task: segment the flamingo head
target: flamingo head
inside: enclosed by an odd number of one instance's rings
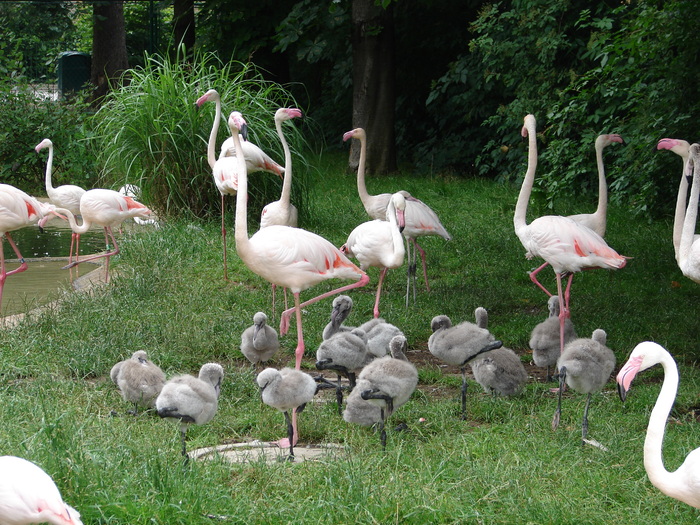
[[[298,118],[302,117],[302,111],[296,108],[281,108],[276,111],[275,116],[275,120],[280,121],[289,120],[294,118]]]
[[[669,150],[686,159],[689,154],[690,144],[686,140],[680,139],[667,138],[663,138],[657,143],[656,148],[658,150]]]
[[[432,332],[436,332],[440,329],[450,328],[452,325],[451,321],[449,317],[445,315],[440,315],[433,318],[431,322],[431,328]]]
[[[43,149],[47,147],[48,147],[52,146],[52,142],[49,138],[45,138],[34,148],[37,153]]]
[[[356,128],[352,130],[347,132],[343,135],[343,140],[344,142],[352,138],[363,139],[367,136],[366,135],[365,132],[363,128]]]
[[[395,213],[400,233],[404,231],[405,225],[405,216],[406,200],[403,194],[399,192],[392,195],[391,199],[391,203]]]
[[[220,100],[219,93],[214,89],[209,89],[205,94],[198,98],[195,104],[199,108],[201,105],[210,100]]]
[[[600,148],[604,148],[608,146],[613,143],[619,143],[626,146],[626,143],[622,137],[618,134],[602,134],[597,137],[596,142],[596,147]]]
[[[524,117],[524,124],[521,130],[521,135],[523,138],[528,137],[529,134],[534,134],[536,127],[536,120],[533,114],[529,114]]]
[[[246,122],[241,113],[237,111],[233,111],[230,115],[228,121],[229,129],[230,127],[232,134],[236,129],[236,132],[239,132],[243,140],[247,140],[248,131],[248,127]]]
[[[624,401],[629,390],[633,380],[638,373],[647,369],[659,363],[664,353],[667,353],[661,346],[654,342],[646,341],[637,345],[632,352],[628,360],[618,373],[616,377],[616,381],[618,386],[618,392],[622,401]]]

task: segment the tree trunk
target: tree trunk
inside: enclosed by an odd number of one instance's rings
[[[195,42],[195,17],[194,0],[173,0],[173,7],[174,42],[178,45],[183,44],[185,48],[185,56],[188,62],[192,60]]]
[[[365,129],[367,136],[367,153],[366,168],[368,172],[379,173],[387,173],[397,170],[395,135],[395,66],[393,4],[385,9],[376,5],[374,0],[353,0],[352,5],[353,104],[353,128],[361,127]],[[356,170],[359,158],[359,142],[354,140],[351,146],[349,167]]]
[[[91,82],[94,87],[91,99],[93,105],[99,105],[111,87],[119,82],[124,71],[128,69],[128,62],[126,44],[125,22],[123,8],[123,0],[115,1],[95,1],[93,7],[93,34],[91,76]]]

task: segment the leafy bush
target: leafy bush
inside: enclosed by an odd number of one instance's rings
[[[130,84],[111,92],[107,100],[94,117],[96,140],[100,145],[98,158],[106,181],[115,187],[125,183],[138,184],[142,191],[142,199],[162,215],[208,217],[219,216],[220,196],[214,184],[206,158],[207,144],[214,117],[214,104],[207,104],[198,110],[194,102],[210,88],[218,89],[222,100],[222,126],[227,132],[220,132],[218,145],[228,134],[225,119],[233,108],[243,113],[250,127],[249,139],[277,160],[283,162],[280,142],[274,127],[273,113],[280,107],[295,105],[292,96],[280,85],[263,79],[253,65],[236,62],[223,63],[211,54],[198,55],[190,65],[156,55],[146,56],[145,67],[132,70]],[[281,180],[265,175],[256,178],[249,188],[249,209],[258,214],[263,205],[280,197]],[[306,193],[304,163],[295,160],[293,200],[302,211]],[[286,125],[285,133],[292,149],[304,148],[305,143],[300,132],[293,126]]]

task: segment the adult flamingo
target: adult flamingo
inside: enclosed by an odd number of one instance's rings
[[[685,173],[690,174],[692,169],[693,181],[683,224],[678,251],[677,259],[679,267],[684,275],[695,282],[700,284],[700,236],[695,235],[700,194],[700,144],[694,144],[690,146],[690,156]]]
[[[2,302],[2,294],[6,277],[27,270],[27,264],[11,236],[10,232],[38,223],[43,218],[55,213],[55,207],[49,204],[45,204],[30,196],[21,190],[6,184],[0,184],[0,306]],[[4,251],[2,244],[3,237],[9,242],[20,262],[20,266],[10,271],[6,270]]]
[[[617,376],[618,391],[623,402],[634,378],[638,373],[660,363],[664,371],[664,378],[660,393],[650,416],[644,446],[644,466],[651,483],[663,493],[670,497],[681,501],[693,507],[700,508],[700,448],[696,448],[688,454],[685,460],[675,472],[668,472],[663,463],[662,447],[665,431],[666,423],[676,397],[679,381],[677,365],[670,353],[656,342],[647,341],[638,344],[632,352],[626,364],[622,367]]]
[[[113,247],[113,251],[93,255],[78,261],[70,262],[64,269],[72,268],[81,263],[101,258],[106,257],[106,281],[109,282],[109,263],[111,256],[118,254],[120,250],[112,231],[112,227],[120,225],[124,220],[136,217],[147,219],[151,212],[149,208],[132,198],[121,194],[117,191],[106,189],[91,189],[81,198],[80,211],[83,221],[81,225],[77,224],[74,214],[70,210],[57,208],[57,212],[65,214],[74,233],[81,234],[86,232],[94,225],[101,226],[105,233],[105,241],[108,247],[110,237]]]
[[[53,187],[51,179],[54,150],[52,141],[46,137],[34,148],[37,153],[48,146],[49,150],[45,174],[45,188],[51,203],[57,207],[68,209],[75,215],[79,215],[80,201],[86,190],[79,186],[75,185],[62,185],[57,187]],[[69,255],[69,263],[72,259],[74,248],[77,257],[79,250],[79,234],[72,233],[71,238],[71,243]],[[48,215],[39,226],[43,227],[54,215]]]
[[[234,148],[233,138],[228,138],[222,145],[218,160],[215,154],[216,142],[221,116],[221,102],[219,93],[215,89],[210,89],[196,101],[197,108],[208,101],[214,101],[216,106],[214,121],[208,142],[207,159],[213,174],[214,181],[221,196],[221,226],[223,246],[224,279],[228,282],[225,216],[225,195],[236,195],[238,184],[237,161],[235,155],[235,151],[242,151],[246,161],[248,172],[265,171],[281,176],[285,169],[275,162],[257,146],[247,141],[242,142],[238,149]]]
[[[22,458],[14,456],[0,456],[0,523],[13,525],[39,523],[48,523],[56,525],[82,525],[79,512],[64,502],[58,488],[50,476],[42,469],[34,463]]]
[[[416,241],[417,237],[427,235],[438,235],[449,241],[452,238],[440,221],[435,212],[427,205],[404,190],[400,191],[406,199],[405,226],[403,234],[407,241],[407,257],[408,261],[406,303],[408,307],[410,282],[413,278],[415,302],[415,292],[416,250],[420,252],[426,289],[430,291],[427,275],[425,252]],[[387,207],[392,194],[386,193],[371,196],[366,189],[365,179],[366,159],[366,131],[362,128],[356,128],[343,134],[344,141],[354,138],[360,141],[360,155],[357,173],[357,186],[359,195],[366,212],[374,219],[385,220]],[[414,249],[412,258],[409,250],[412,243]]]
[[[283,182],[281,195],[279,200],[267,204],[262,210],[260,224],[260,228],[264,228],[272,225],[281,225],[293,227],[298,227],[298,209],[290,202],[292,183],[292,158],[290,149],[283,132],[282,123],[287,120],[302,117],[302,112],[296,108],[279,108],[275,114],[275,126],[283,148],[285,161]],[[272,312],[275,313],[275,295],[276,285],[272,283]],[[285,289],[285,308],[287,308],[286,291]]]
[[[396,193],[391,197],[386,213],[386,221],[377,219],[360,224],[350,234],[346,242],[341,249],[346,255],[355,257],[360,263],[360,268],[366,271],[370,266],[381,267],[374,307],[374,318],[379,318],[379,304],[382,285],[388,269],[400,267],[404,262],[405,249],[401,234],[405,225],[405,215],[406,201],[401,193]]]
[[[295,368],[299,370],[305,347],[302,328],[301,308],[332,295],[366,285],[369,281],[367,274],[350,261],[344,254],[323,237],[302,229],[279,225],[273,225],[261,229],[249,238],[247,228],[247,172],[244,159],[239,158],[239,190],[236,198],[235,237],[238,255],[250,270],[271,283],[290,289],[294,296],[295,306],[282,312],[279,334],[287,334],[292,313],[296,313],[297,335],[297,346],[295,352]],[[357,282],[326,292],[300,304],[300,292],[332,278],[352,279]],[[236,147],[240,147],[239,132],[247,127],[245,121],[239,112],[232,112],[229,121]],[[295,411],[293,415],[294,441],[298,438]],[[280,446],[290,446],[289,441],[284,439],[279,442]]]
[[[681,157],[683,164],[679,186],[674,216],[673,237],[673,243],[676,260],[678,261],[681,238],[686,212],[686,205],[689,182],[687,176],[687,167],[690,155],[690,144],[684,139],[662,138],[657,144],[656,148],[659,150],[668,150],[673,152]],[[695,235],[694,239],[700,238],[700,235]]]
[[[599,268],[618,269],[625,266],[627,259],[608,246],[602,237],[589,228],[579,224],[571,218],[556,215],[542,216],[527,224],[526,219],[528,203],[531,194],[537,162],[536,121],[534,115],[526,115],[521,134],[529,140],[528,162],[526,174],[520,191],[513,219],[515,232],[526,251],[527,258],[540,257],[550,264],[555,272],[560,306],[560,352],[564,346],[565,319],[570,315],[569,305],[570,289],[574,273],[588,268]],[[536,275],[543,266],[530,273],[531,280],[549,296],[553,295],[537,280]],[[565,291],[562,285],[562,278],[568,274],[568,281]]]

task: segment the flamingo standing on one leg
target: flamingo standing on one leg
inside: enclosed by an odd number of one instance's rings
[[[66,269],[72,268],[81,263],[106,257],[106,281],[109,282],[109,262],[111,256],[118,254],[120,250],[112,231],[112,227],[117,226],[127,219],[135,217],[148,218],[151,212],[149,208],[130,197],[123,195],[116,191],[105,189],[92,189],[87,191],[81,199],[80,208],[80,213],[83,219],[82,225],[78,225],[72,212],[66,209],[57,208],[56,212],[65,213],[74,233],[82,234],[86,232],[94,225],[103,227],[105,234],[105,241],[109,247],[108,236],[112,243],[114,250],[90,256],[79,261],[73,261],[63,268]]]
[[[260,224],[260,228],[264,228],[274,224],[294,227],[298,227],[298,210],[290,201],[292,185],[292,158],[290,149],[283,132],[282,123],[287,120],[302,117],[302,112],[296,108],[279,108],[275,114],[275,126],[283,148],[285,160],[284,175],[281,195],[279,200],[267,204],[262,210]],[[275,310],[275,297],[276,285],[272,283],[272,311],[274,316]],[[285,310],[287,307],[287,298],[285,289]]]
[[[249,238],[247,228],[247,172],[244,160],[239,157],[239,190],[236,198],[235,237],[238,255],[250,270],[272,283],[290,289],[294,296],[295,306],[282,312],[279,334],[283,335],[288,332],[291,313],[296,313],[297,333],[297,346],[295,352],[295,368],[299,370],[305,347],[302,328],[301,308],[335,294],[366,285],[369,281],[367,274],[350,261],[344,254],[323,237],[302,229],[279,225],[274,225],[261,229]],[[334,278],[351,279],[357,282],[326,292],[300,304],[300,292],[322,282]],[[229,121],[237,151],[240,151],[239,132],[247,126],[240,112],[232,112]],[[294,441],[298,438],[296,419],[295,415],[293,419]],[[289,446],[288,442],[281,440],[279,446]]]
[[[405,215],[406,201],[401,193],[396,193],[391,197],[386,214],[386,220],[375,220],[362,223],[351,232],[346,242],[341,249],[347,256],[354,256],[360,263],[360,267],[365,271],[371,266],[381,267],[374,308],[374,318],[379,318],[379,304],[382,284],[389,268],[397,268],[403,264],[405,252],[404,244],[401,233],[405,225]]]
[[[410,284],[413,279],[414,288],[414,302],[416,296],[415,286],[416,250],[420,252],[426,289],[430,291],[427,276],[427,268],[424,250],[419,246],[416,240],[418,236],[433,235],[438,235],[449,241],[452,238],[440,221],[435,212],[427,205],[407,192],[401,191],[406,200],[406,210],[405,215],[406,225],[403,231],[403,235],[407,241],[407,258],[408,262],[407,281],[406,306],[408,306]],[[366,157],[366,131],[360,127],[344,133],[343,141],[353,138],[360,140],[360,155],[357,174],[357,183],[358,193],[366,211],[373,219],[385,220],[387,207],[392,194],[386,193],[371,196],[366,189],[365,179]],[[410,249],[411,243],[413,247],[413,255],[411,258]]]
[[[208,101],[214,101],[216,106],[214,120],[208,141],[207,160],[213,172],[213,178],[221,196],[221,205],[224,272],[224,279],[228,282],[225,216],[225,195],[236,195],[238,186],[237,161],[235,155],[235,151],[242,151],[246,161],[248,172],[265,171],[281,176],[285,169],[275,162],[256,145],[247,141],[242,142],[237,150],[231,137],[222,144],[220,155],[217,160],[215,153],[216,142],[221,118],[221,102],[219,93],[215,89],[210,89],[196,101],[197,108]]]
[[[51,181],[52,172],[53,154],[54,156],[53,145],[51,139],[45,138],[34,148],[37,153],[48,146],[49,150],[45,174],[45,188],[48,196],[52,204],[58,207],[70,210],[75,215],[79,215],[80,201],[86,190],[76,185],[62,185],[54,188]],[[69,255],[69,262],[72,262],[73,253],[75,248],[76,259],[79,255],[79,234],[72,233],[71,238],[71,243]],[[39,224],[42,228],[54,215],[49,215]]]
[[[537,162],[536,131],[536,121],[534,115],[526,115],[522,132],[523,136],[527,136],[529,141],[528,165],[514,213],[514,226],[515,232],[525,249],[527,258],[540,257],[552,266],[556,276],[560,308],[560,351],[564,346],[564,324],[570,313],[569,307],[570,289],[574,273],[584,269],[595,268],[619,269],[625,266],[627,259],[608,246],[602,237],[589,228],[567,217],[551,215],[537,218],[528,225],[526,219],[528,203],[534,181]],[[542,267],[530,273],[530,279],[548,295],[552,295],[536,278],[536,274]],[[562,277],[568,274],[568,281],[565,291],[562,286]]]
[[[42,203],[24,192],[10,185],[0,183],[0,306],[2,302],[2,293],[7,276],[22,272],[27,269],[27,264],[12,238],[10,232],[38,223],[43,218],[55,213],[55,206]],[[4,252],[2,241],[3,237],[7,239],[14,251],[21,265],[10,271],[6,271]]]

